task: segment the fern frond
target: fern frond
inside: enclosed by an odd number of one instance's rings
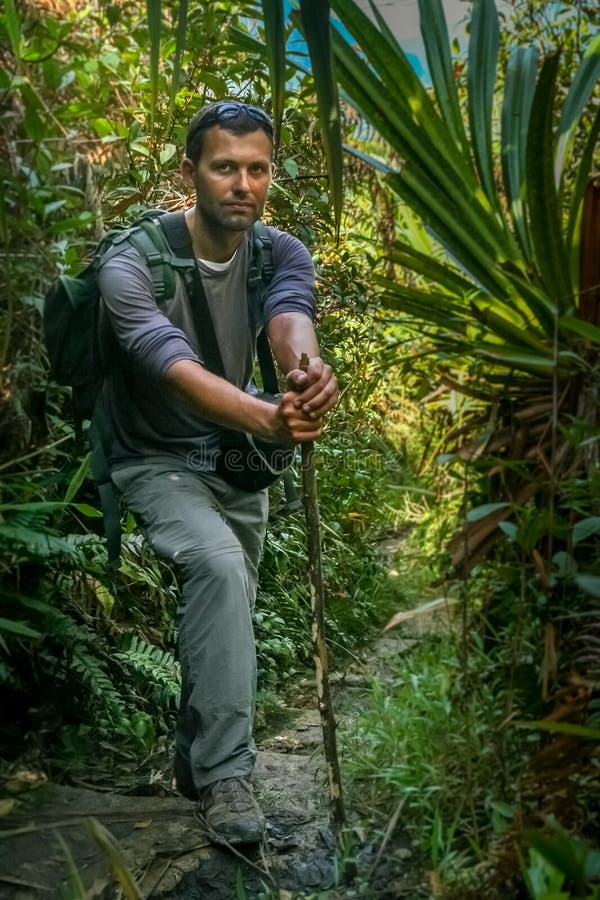
[[[114,655],[141,680],[152,688],[155,697],[166,710],[178,706],[180,690],[179,665],[170,651],[156,647],[137,635],[133,635],[126,638],[123,646]]]

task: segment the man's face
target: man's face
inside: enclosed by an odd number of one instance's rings
[[[184,177],[193,182],[196,192],[196,211],[207,225],[233,231],[243,231],[249,228],[262,214],[272,176],[272,145],[270,139],[262,129],[238,136],[215,125],[206,131],[200,158],[196,166],[188,158],[183,161],[182,172]]]

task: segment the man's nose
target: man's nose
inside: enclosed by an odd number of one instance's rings
[[[241,168],[237,172],[236,186],[236,190],[242,193],[246,193],[249,192],[250,188],[248,173],[245,169]]]

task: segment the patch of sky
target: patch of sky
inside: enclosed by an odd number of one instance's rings
[[[431,83],[421,34],[417,0],[376,0],[375,4],[404,51],[418,76],[427,87]],[[443,0],[450,39],[457,41],[462,48],[466,46],[466,30],[465,26],[466,6],[464,0]],[[294,30],[288,39],[288,55],[302,69],[310,68],[307,46],[298,30]],[[335,26],[350,43],[354,43],[352,36],[339,21],[333,19]],[[373,18],[369,0],[358,0],[358,4],[366,14]],[[292,0],[284,0],[284,8],[286,19],[293,8]]]

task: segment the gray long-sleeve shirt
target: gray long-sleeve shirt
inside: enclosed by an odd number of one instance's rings
[[[156,303],[149,268],[137,251],[126,244],[122,251],[108,259],[99,270],[99,283],[106,311],[120,351],[115,354],[103,390],[104,408],[111,423],[112,439],[107,455],[112,469],[135,465],[144,460],[161,461],[202,469],[214,469],[214,456],[219,444],[219,429],[173,391],[165,381],[165,373],[175,361],[187,359],[202,363],[201,341],[196,335],[188,296],[179,278],[174,297],[160,308]],[[251,232],[247,234],[228,267],[217,271],[198,262],[228,382],[243,390],[253,376],[256,335],[273,317],[285,312],[300,312],[312,318],[314,311],[314,269],[308,251],[297,238],[271,227],[274,274],[260,302],[249,308],[246,283],[251,245]]]

